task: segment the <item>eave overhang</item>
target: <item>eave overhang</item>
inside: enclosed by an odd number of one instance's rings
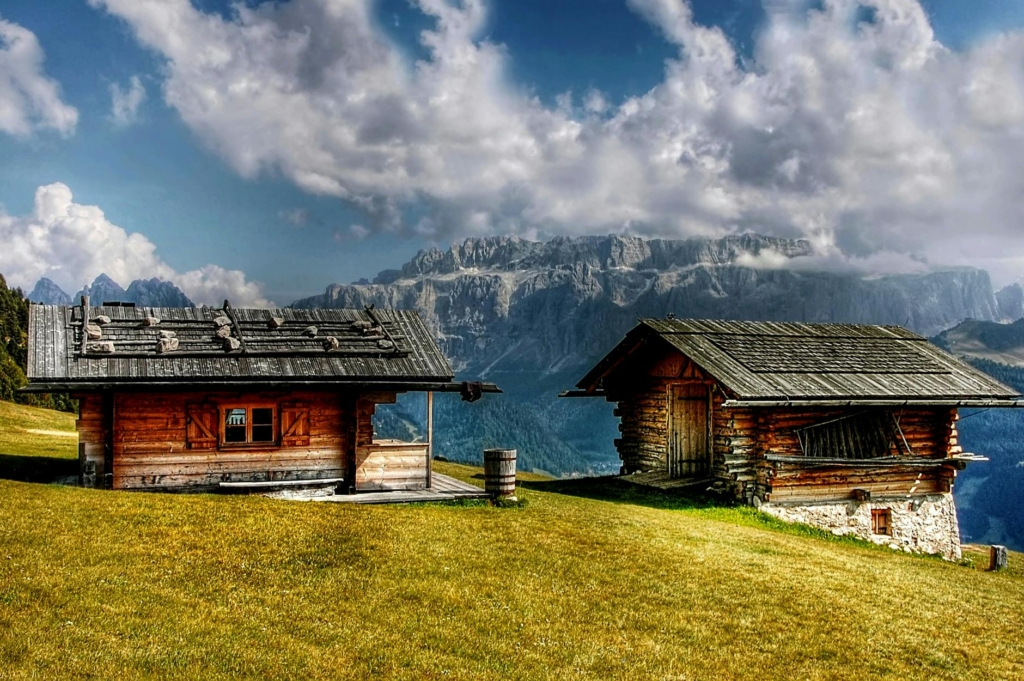
[[[774,408],[849,407],[931,407],[972,408],[1024,408],[1024,400],[959,397],[949,398],[936,398],[876,399],[868,398],[846,399],[786,399],[782,400],[770,399],[729,399],[724,401],[721,408]]]
[[[134,381],[115,382],[109,381],[37,381],[17,391],[21,393],[90,392],[107,390],[130,391],[146,391],[163,390],[172,391],[195,390],[213,391],[224,390],[258,390],[307,388],[325,388],[341,390],[368,390],[394,392],[446,392],[461,393],[475,389],[482,393],[502,393],[501,389],[492,383],[457,382],[443,379],[406,381],[387,381],[361,380],[343,381],[329,378],[325,379],[264,380],[254,379],[237,380],[225,379],[197,382],[193,379],[186,380]]]

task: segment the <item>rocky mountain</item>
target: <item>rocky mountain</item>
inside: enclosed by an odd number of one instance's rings
[[[138,306],[159,307],[194,307],[194,303],[173,283],[154,278],[147,280],[140,279],[132,282],[126,291],[123,299],[127,302],[133,302]]]
[[[100,274],[92,283],[76,293],[73,299],[52,281],[45,277],[39,280],[27,298],[33,302],[45,304],[68,305],[78,300],[84,295],[89,295],[93,304],[98,305],[104,302],[130,302],[142,306],[165,307],[191,307],[195,305],[175,284],[157,278],[135,280],[125,289],[105,274]]]
[[[88,295],[93,305],[99,305],[105,302],[111,302],[116,301],[127,302],[125,289],[105,274],[99,274],[91,285],[86,286],[75,294],[73,300],[78,301],[83,296]]]
[[[920,274],[871,277],[788,268],[760,269],[748,265],[769,251],[776,259],[796,265],[811,251],[808,242],[748,235],[721,239],[651,240],[623,236],[563,238],[540,244],[512,237],[470,239],[447,250],[423,251],[401,269],[384,271],[369,285],[331,285],[322,295],[295,301],[295,307],[359,307],[368,305],[417,309],[441,340],[444,350],[461,368],[492,376],[505,372],[554,372],[583,369],[614,345],[639,317],[678,316],[787,321],[884,323],[904,325],[929,336],[968,318],[993,320],[1003,318],[986,271],[964,268]]]
[[[43,277],[38,281],[33,289],[26,297],[33,302],[51,305],[71,305],[71,297],[49,278]]]

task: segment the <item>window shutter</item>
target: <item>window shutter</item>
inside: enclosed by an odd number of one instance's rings
[[[216,405],[204,403],[190,403],[186,405],[187,417],[186,421],[187,427],[187,448],[192,449],[215,449],[218,444],[218,427],[219,413]]]
[[[305,403],[284,404],[281,409],[281,442],[283,447],[304,447],[310,444],[310,425],[309,406]]]

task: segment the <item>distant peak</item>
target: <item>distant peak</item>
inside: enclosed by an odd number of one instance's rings
[[[28,299],[35,303],[51,305],[70,305],[72,298],[54,282],[47,277],[43,277],[38,280],[33,289],[28,295]]]

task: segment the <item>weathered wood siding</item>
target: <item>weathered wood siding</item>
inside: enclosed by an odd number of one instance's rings
[[[281,394],[261,393],[258,399],[282,405],[301,401],[308,409],[308,443],[302,446],[256,445],[243,447],[190,449],[187,442],[187,405],[194,403],[244,402],[248,397],[235,394],[185,393],[125,393],[117,395],[114,402],[113,485],[114,489],[199,489],[216,487],[219,482],[247,482],[345,477],[350,441],[344,424],[352,419],[352,413],[344,408],[344,400],[335,393],[306,392]]]
[[[950,492],[954,470],[950,467],[921,468],[896,465],[869,469],[837,467],[811,469],[799,468],[790,464],[776,465],[768,489],[771,502],[796,501],[835,501],[855,498],[854,489],[869,491],[872,497],[899,497]]]
[[[104,486],[106,464],[110,458],[107,448],[110,443],[111,433],[109,409],[104,410],[104,401],[111,398],[100,393],[89,394],[75,395],[79,402],[79,414],[76,424],[79,445],[79,481],[82,486],[93,488]]]
[[[408,443],[384,440],[360,448],[356,477],[356,490],[410,490],[425,489],[427,481],[427,456],[428,448],[426,443]]]
[[[426,489],[428,480],[427,444],[374,440],[373,417],[377,404],[393,404],[397,397],[395,393],[366,393],[355,402],[355,457],[354,478],[356,491],[385,490],[407,490]]]

